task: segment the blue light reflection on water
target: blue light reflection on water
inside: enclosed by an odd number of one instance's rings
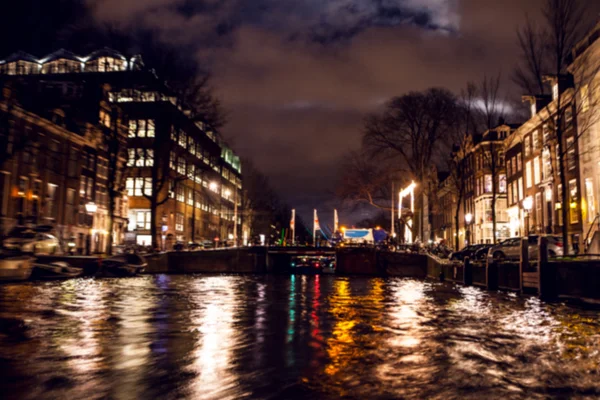
[[[600,312],[543,303],[535,298],[503,293],[490,293],[474,288],[406,279],[350,278],[323,276],[158,276],[129,279],[84,279],[61,282],[0,285],[0,391],[4,398],[182,398],[205,399],[269,398],[497,398],[600,397]]]

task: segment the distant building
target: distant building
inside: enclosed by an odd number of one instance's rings
[[[79,123],[61,108],[42,110],[38,114],[24,109],[18,98],[26,93],[16,93],[7,86],[0,102],[0,136],[3,143],[0,171],[0,210],[1,234],[5,234],[17,224],[29,223],[54,226],[53,233],[65,243],[73,241],[79,253],[104,252],[108,233],[106,184],[108,179],[107,156],[103,144],[104,131],[100,124]],[[117,201],[113,231],[114,240],[123,239],[127,209],[127,199],[123,196]],[[97,210],[93,216],[87,212],[86,205],[96,204]]]
[[[157,232],[158,246],[168,250],[175,242],[208,241],[233,244],[234,238],[242,239],[242,214],[238,208],[241,204],[242,172],[239,159],[221,138],[217,132],[200,119],[196,118],[176,94],[151,71],[146,69],[140,56],[126,57],[116,51],[105,48],[83,57],[61,49],[39,60],[21,51],[0,62],[0,71],[5,79],[18,79],[38,88],[55,88],[54,96],[44,96],[50,103],[66,99],[72,110],[76,110],[78,102],[87,103],[92,97],[90,88],[101,87],[107,91],[109,108],[123,113],[123,118],[119,120],[122,132],[126,138],[126,163],[124,187],[130,207],[127,216],[126,232],[121,236],[126,243],[152,245],[151,233],[153,225]],[[105,114],[87,114],[96,124],[111,123],[108,110]]]

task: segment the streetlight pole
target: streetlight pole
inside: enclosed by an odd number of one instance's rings
[[[95,214],[97,210],[97,206],[94,202],[89,202],[85,204],[85,208],[88,215],[89,214],[91,218],[90,221],[89,231],[86,251],[87,255],[91,255],[91,250],[93,231],[94,214]]]

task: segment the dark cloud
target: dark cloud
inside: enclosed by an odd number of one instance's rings
[[[211,65],[216,89],[230,112],[230,122],[224,130],[239,152],[253,159],[260,169],[272,177],[274,184],[293,205],[302,210],[304,218],[311,221],[310,211],[314,206],[333,208],[332,194],[340,161],[346,151],[359,147],[362,117],[392,96],[433,86],[444,86],[457,92],[470,80],[479,81],[484,74],[504,73],[506,91],[515,97],[521,94],[512,89],[509,76],[518,54],[515,43],[515,28],[524,21],[525,12],[537,16],[541,0],[259,0],[94,0],[95,18],[129,24],[141,24],[160,31],[163,40],[196,46],[198,61]],[[599,2],[589,0],[590,5],[600,12]],[[322,218],[328,220],[331,216],[323,213]]]

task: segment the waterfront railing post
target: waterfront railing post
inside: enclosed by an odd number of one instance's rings
[[[550,263],[548,260],[548,239],[541,235],[538,240],[538,265],[539,287],[539,297],[544,300],[554,300],[557,296],[557,285],[556,268],[555,263]]]
[[[471,261],[469,257],[465,257],[464,260],[464,285],[467,286],[472,286],[473,282],[473,269]]]
[[[498,290],[498,263],[496,260],[488,258],[486,264],[486,281],[488,290]]]
[[[520,251],[519,274],[519,286],[521,295],[523,292],[523,286],[524,288],[523,281],[524,271],[529,268],[528,245],[528,238],[522,238],[520,242]]]

